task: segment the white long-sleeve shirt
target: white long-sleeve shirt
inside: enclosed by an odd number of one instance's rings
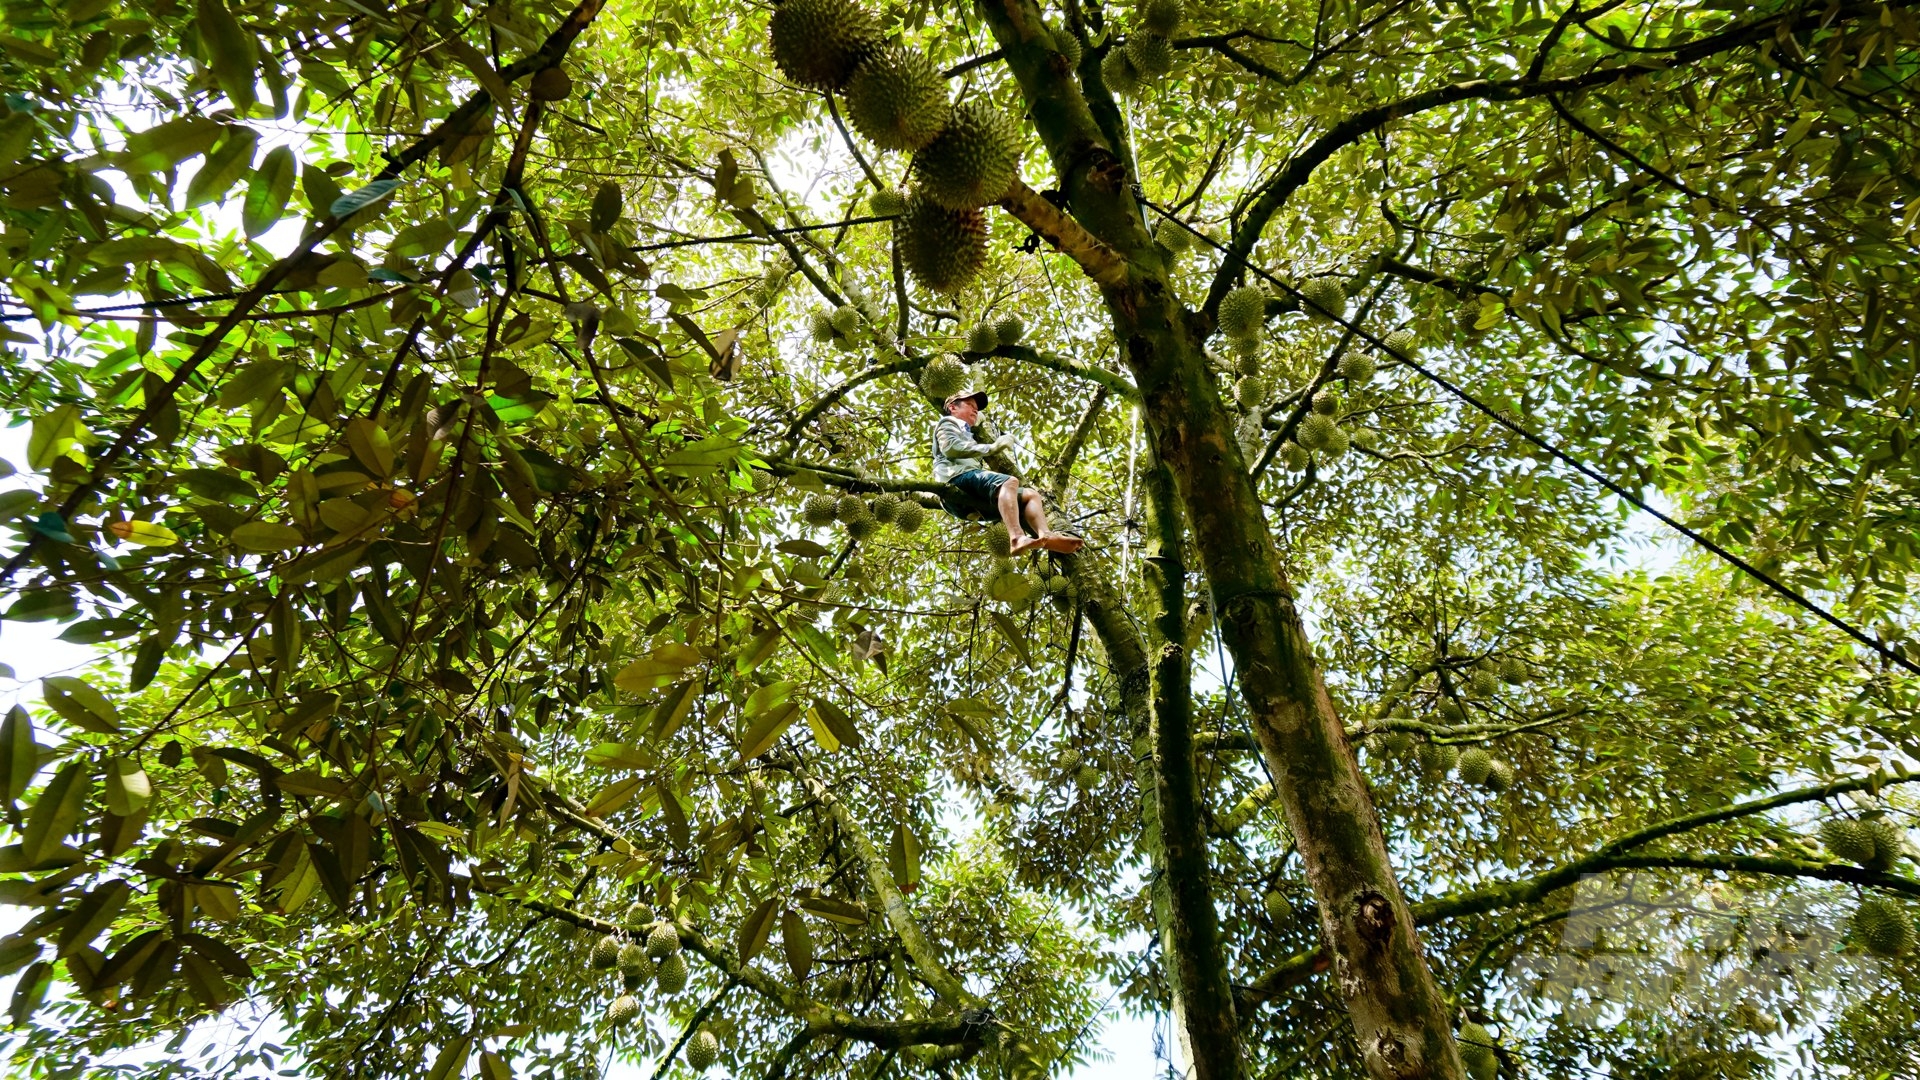
[[[939,482],[946,482],[956,475],[971,470],[985,469],[984,456],[993,450],[992,444],[979,442],[974,437],[973,428],[956,417],[947,414],[936,421],[932,430],[933,471],[934,479]]]

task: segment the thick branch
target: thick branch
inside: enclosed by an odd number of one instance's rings
[[[1091,234],[1068,214],[1016,178],[1000,202],[1000,206],[1046,240],[1055,248],[1076,261],[1089,278],[1102,285],[1117,286],[1127,279],[1127,263],[1119,254]]]

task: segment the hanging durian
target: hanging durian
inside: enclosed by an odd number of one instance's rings
[[[697,1072],[703,1072],[709,1068],[717,1061],[719,1049],[718,1039],[709,1031],[703,1028],[693,1035],[686,1046],[686,1056],[688,1064]]]
[[[1077,68],[1083,56],[1083,50],[1079,41],[1066,26],[1062,26],[1052,30],[1050,36],[1056,50],[1065,58],[1067,67],[1071,69]]]
[[[822,343],[831,341],[835,335],[831,314],[824,309],[816,308],[809,312],[809,333],[814,341]]]
[[[1496,1080],[1499,1068],[1499,1058],[1495,1048],[1497,1044],[1486,1028],[1477,1023],[1468,1022],[1461,1025],[1457,1038],[1462,1062],[1472,1080]]]
[[[1305,448],[1291,440],[1282,443],[1278,453],[1284,467],[1290,472],[1300,472],[1306,469],[1310,461],[1310,454]]]
[[[1493,696],[1499,690],[1500,680],[1494,671],[1476,670],[1469,675],[1468,684],[1470,693],[1477,697],[1485,698]]]
[[[964,389],[967,376],[966,368],[958,361],[949,355],[942,355],[929,362],[923,372],[920,386],[931,399],[942,402],[952,395]]]
[[[610,1003],[606,1013],[606,1018],[609,1023],[618,1026],[631,1022],[640,1013],[640,1004],[637,998],[631,994],[622,993]]]
[[[880,44],[882,37],[877,19],[865,10],[845,0],[784,0],[775,10],[769,25],[772,57],[783,74],[796,83],[822,90],[837,90],[845,85],[863,59]]]
[[[1374,357],[1365,353],[1349,352],[1340,358],[1336,369],[1338,374],[1353,386],[1363,385],[1370,381],[1376,373],[1377,367]]]
[[[1155,231],[1155,240],[1170,252],[1177,255],[1187,252],[1192,246],[1192,239],[1188,231],[1176,221],[1170,218],[1161,220]]]
[[[652,959],[648,956],[644,947],[634,942],[628,942],[620,947],[616,966],[623,976],[631,976],[646,977],[652,974],[655,966]]]
[[[661,992],[668,994],[676,994],[683,990],[687,984],[689,973],[684,954],[676,951],[661,959],[656,972],[656,985]]]
[[[1332,278],[1312,278],[1300,285],[1300,294],[1307,303],[1307,313],[1317,317],[1332,318],[1344,315],[1347,303],[1347,296],[1340,282]]]
[[[1126,97],[1134,97],[1140,93],[1144,85],[1143,77],[1131,58],[1129,52],[1123,48],[1112,48],[1103,59],[1101,65],[1102,80],[1108,89],[1114,93]]]
[[[621,943],[615,935],[609,934],[597,939],[590,952],[589,961],[592,968],[603,970],[612,969],[617,963]]]
[[[889,45],[874,51],[856,68],[848,84],[845,95],[848,117],[854,128],[876,144],[888,150],[914,152],[929,144],[943,129],[952,115],[944,77],[924,52],[898,45]]]
[[[833,497],[822,494],[809,495],[803,504],[801,515],[804,522],[810,526],[821,527],[833,524],[838,516],[838,503]]]
[[[1889,957],[1901,955],[1911,950],[1915,943],[1915,928],[1909,913],[1901,904],[1888,898],[1873,896],[1862,901],[1850,920],[1850,927],[1853,938],[1874,955]]]
[[[829,317],[830,325],[835,332],[842,335],[850,335],[857,331],[861,324],[860,312],[852,305],[842,305],[834,310]]]
[[[901,496],[891,493],[881,493],[870,500],[868,506],[869,516],[877,523],[884,525],[895,521],[899,509],[902,504]]]
[[[1497,670],[1498,677],[1509,684],[1518,685],[1527,682],[1530,677],[1529,669],[1525,661],[1517,657],[1506,657],[1499,662]]]
[[[666,957],[678,953],[680,949],[680,934],[671,922],[662,921],[655,924],[648,936],[645,945],[645,950],[648,956],[656,960],[661,960]]]
[[[895,238],[903,263],[921,285],[937,293],[956,293],[975,278],[986,263],[988,231],[985,215],[977,209],[950,209],[917,191],[908,200],[908,206],[895,225]]]
[[[1309,450],[1324,450],[1338,432],[1338,427],[1332,418],[1317,412],[1312,412],[1303,418],[1297,427],[1295,437],[1299,445]]]
[[[1175,63],[1174,49],[1164,37],[1149,33],[1137,33],[1129,36],[1125,46],[1125,52],[1144,82],[1156,81],[1172,71]]]
[[[1260,404],[1265,398],[1267,390],[1264,380],[1256,376],[1244,376],[1234,383],[1234,401],[1241,409],[1250,409]]]
[[[857,520],[867,520],[870,516],[866,501],[856,494],[849,493],[840,496],[836,503],[836,516],[841,523],[850,523]]]
[[[1402,329],[1390,332],[1382,340],[1385,347],[1392,353],[1405,357],[1415,356],[1418,348],[1416,336],[1410,330]]]
[[[1461,755],[1457,747],[1450,744],[1444,744],[1425,742],[1418,748],[1417,755],[1420,763],[1424,768],[1443,776],[1451,771],[1459,761]]]
[[[1290,920],[1293,914],[1293,906],[1284,894],[1276,890],[1270,890],[1263,895],[1263,907],[1269,920],[1275,923],[1282,923]]]
[[[991,325],[983,324],[977,324],[969,331],[967,348],[970,353],[990,353],[998,346],[998,339],[994,329]]]
[[[1473,747],[1461,753],[1456,769],[1456,774],[1463,783],[1475,786],[1484,785],[1493,771],[1494,759],[1490,752],[1480,747]]]
[[[1183,5],[1181,0],[1143,0],[1139,7],[1138,24],[1148,32],[1166,38],[1174,38],[1183,20]]]
[[[1218,309],[1218,324],[1221,332],[1231,338],[1243,338],[1258,335],[1264,323],[1266,296],[1258,286],[1238,287],[1223,296]]]
[[[874,215],[885,217],[896,217],[906,212],[907,198],[896,191],[887,189],[874,193],[869,199],[869,207]]]
[[[1016,177],[1022,149],[1017,129],[1005,113],[986,101],[967,101],[954,108],[948,123],[936,138],[914,155],[912,168],[920,193],[941,205],[957,210],[984,206],[1000,200]]]
[[[999,319],[992,325],[999,345],[1017,345],[1025,335],[1025,325],[1022,319],[1014,315],[1006,315]]]
[[[996,559],[1008,559],[1011,553],[1011,539],[1008,528],[1003,522],[996,521],[989,524],[984,531],[984,539],[988,553]]]
[[[902,500],[895,510],[893,524],[898,531],[905,534],[913,534],[921,528],[926,519],[926,508],[916,501],[909,498]]]
[[[1331,417],[1335,415],[1340,411],[1340,398],[1337,391],[1329,386],[1324,386],[1316,392],[1311,399],[1312,412]]]

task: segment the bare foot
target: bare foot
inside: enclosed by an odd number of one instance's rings
[[[1009,556],[1018,555],[1037,546],[1045,547],[1045,538],[1034,538],[1022,534],[1011,539],[1009,546]]]
[[[1033,542],[1045,550],[1066,554],[1076,553],[1083,546],[1084,542],[1082,538],[1060,533],[1047,533]]]

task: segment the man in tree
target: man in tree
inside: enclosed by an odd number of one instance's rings
[[[975,440],[974,428],[988,402],[986,393],[968,387],[944,400],[945,415],[935,421],[932,434],[934,479],[955,485],[961,497],[943,501],[948,511],[958,518],[990,517],[997,513],[1008,529],[1011,555],[1036,547],[1067,554],[1078,550],[1083,542],[1080,538],[1052,531],[1038,490],[1022,489],[1017,477],[985,469],[984,455],[1006,450],[1015,443],[1011,435],[1002,435],[987,444]]]

